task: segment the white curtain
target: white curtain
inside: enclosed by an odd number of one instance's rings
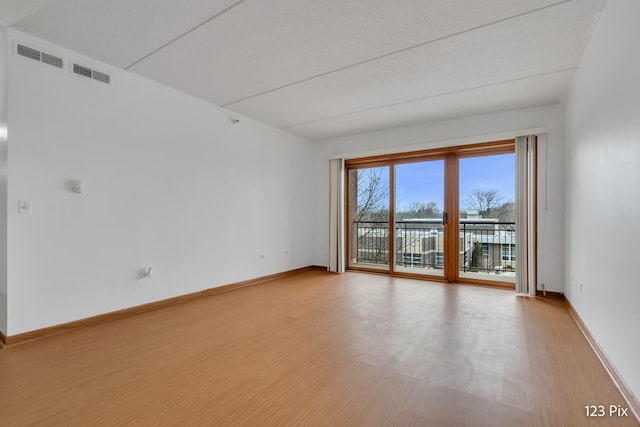
[[[536,172],[537,138],[533,136],[516,137],[516,258],[517,262],[516,275],[516,293],[536,296],[537,287],[536,282],[536,255],[535,251],[536,221]]]
[[[329,271],[341,273],[345,271],[344,260],[344,186],[344,159],[333,159],[329,161],[329,183],[330,187],[329,214]]]

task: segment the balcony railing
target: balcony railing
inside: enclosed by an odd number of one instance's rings
[[[396,241],[395,248],[396,258],[396,265],[409,268],[442,269],[444,266],[444,228],[440,220],[405,220],[396,222],[396,231],[395,235]]]
[[[356,263],[361,264],[389,264],[389,221],[354,221],[354,227],[356,234]]]
[[[459,267],[461,272],[506,275],[514,275],[516,266],[515,251],[515,222],[475,221],[461,218],[459,232]],[[397,266],[422,269],[442,269],[444,265],[444,229],[440,219],[416,220],[409,219],[395,222],[395,262]],[[387,265],[389,261],[389,221],[354,221],[352,231],[352,255],[355,259],[356,264],[370,264]]]
[[[460,224],[460,232],[461,240],[464,244],[464,252],[460,264],[460,272],[475,272],[502,275],[515,275],[516,263],[516,245],[515,222],[473,222],[462,220]]]

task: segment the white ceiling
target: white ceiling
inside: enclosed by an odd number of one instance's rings
[[[457,116],[559,102],[577,66],[606,0],[188,0],[0,0],[0,22],[112,65],[120,67],[288,131],[315,140]]]

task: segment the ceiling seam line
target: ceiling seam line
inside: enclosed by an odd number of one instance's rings
[[[364,109],[322,118],[280,127],[277,128],[280,130],[284,130],[303,125],[320,122],[333,119],[375,110],[409,103],[449,95],[460,93],[473,90],[480,89],[523,80],[570,71],[576,70],[578,66],[542,73],[524,77],[483,85],[427,96],[383,105]]]
[[[185,32],[172,39],[161,46],[132,63],[125,67],[124,66],[124,70],[127,70],[141,62],[146,59],[180,39],[222,15],[231,10],[240,4],[247,0],[239,0],[221,11],[215,14],[199,24],[191,28]]]
[[[226,103],[220,106],[225,107],[267,94],[279,90],[335,73],[392,56],[401,53],[454,37],[470,32],[485,28],[511,20],[515,19],[547,9],[571,2],[574,0],[564,0],[559,2],[532,10],[524,12],[464,30],[420,43],[391,52],[348,65],[296,81],[252,95]]]

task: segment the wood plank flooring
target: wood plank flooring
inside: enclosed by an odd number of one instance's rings
[[[513,291],[436,283],[361,273],[331,274],[313,271],[48,338],[0,350],[0,426],[44,425],[83,426],[109,425],[162,426],[213,425],[282,426],[289,425],[510,426],[638,426],[633,417],[586,418],[585,405],[626,405],[561,301],[515,297]],[[536,325],[531,331],[524,328],[531,321]]]

